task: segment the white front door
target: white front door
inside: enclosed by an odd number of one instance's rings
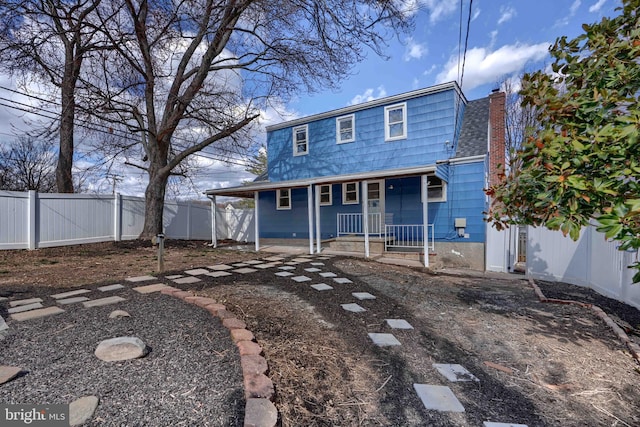
[[[375,181],[368,181],[368,191],[367,195],[369,218],[369,233],[376,234],[380,234],[383,232],[384,214],[384,206],[385,184],[385,180],[377,180]]]

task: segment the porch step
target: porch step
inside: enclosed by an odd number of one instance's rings
[[[329,248],[334,251],[347,252],[354,252],[363,253],[365,250],[365,241],[364,236],[357,236],[341,236],[330,241],[329,244]],[[371,255],[380,255],[384,253],[385,245],[384,238],[378,237],[369,237],[369,249]]]

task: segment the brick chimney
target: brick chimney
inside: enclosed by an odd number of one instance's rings
[[[506,156],[505,139],[506,141],[505,126],[506,121],[505,110],[506,97],[505,93],[495,89],[489,96],[489,186],[496,184],[500,181],[498,174],[504,173]],[[501,165],[499,169],[497,165]]]

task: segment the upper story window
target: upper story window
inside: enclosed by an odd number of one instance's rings
[[[325,185],[320,185],[320,206],[331,206],[332,204],[332,186],[329,184]]]
[[[301,125],[293,128],[293,150],[294,156],[303,155],[308,154],[308,125]]]
[[[351,182],[347,183],[342,183],[342,205],[353,204],[359,204],[359,186],[357,182]]]
[[[429,176],[427,182],[428,182],[427,191],[428,202],[442,202],[446,201],[446,182],[435,176]]]
[[[355,141],[355,117],[352,113],[351,115],[340,117],[336,119],[336,127],[337,143],[339,144],[351,142]]]
[[[399,139],[403,139],[407,137],[407,118],[406,103],[402,103],[385,107],[385,140],[390,141]]]
[[[276,192],[277,210],[291,210],[291,189],[277,189]]]

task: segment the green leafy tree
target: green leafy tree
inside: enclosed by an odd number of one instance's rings
[[[540,71],[525,75],[522,82],[523,105],[535,108],[540,126],[524,142],[517,154],[519,168],[511,171],[501,183],[486,190],[493,200],[488,218],[499,230],[513,223],[545,226],[553,230],[560,230],[576,241],[581,229],[595,219],[599,230],[608,238],[619,241],[621,250],[640,249],[640,145],[638,139],[640,127],[640,27],[640,0],[624,0],[617,17],[603,19],[597,23],[583,25],[584,33],[571,40],[561,36],[550,49],[553,73]],[[640,261],[630,266],[639,270],[634,277],[634,282],[640,282]]]

